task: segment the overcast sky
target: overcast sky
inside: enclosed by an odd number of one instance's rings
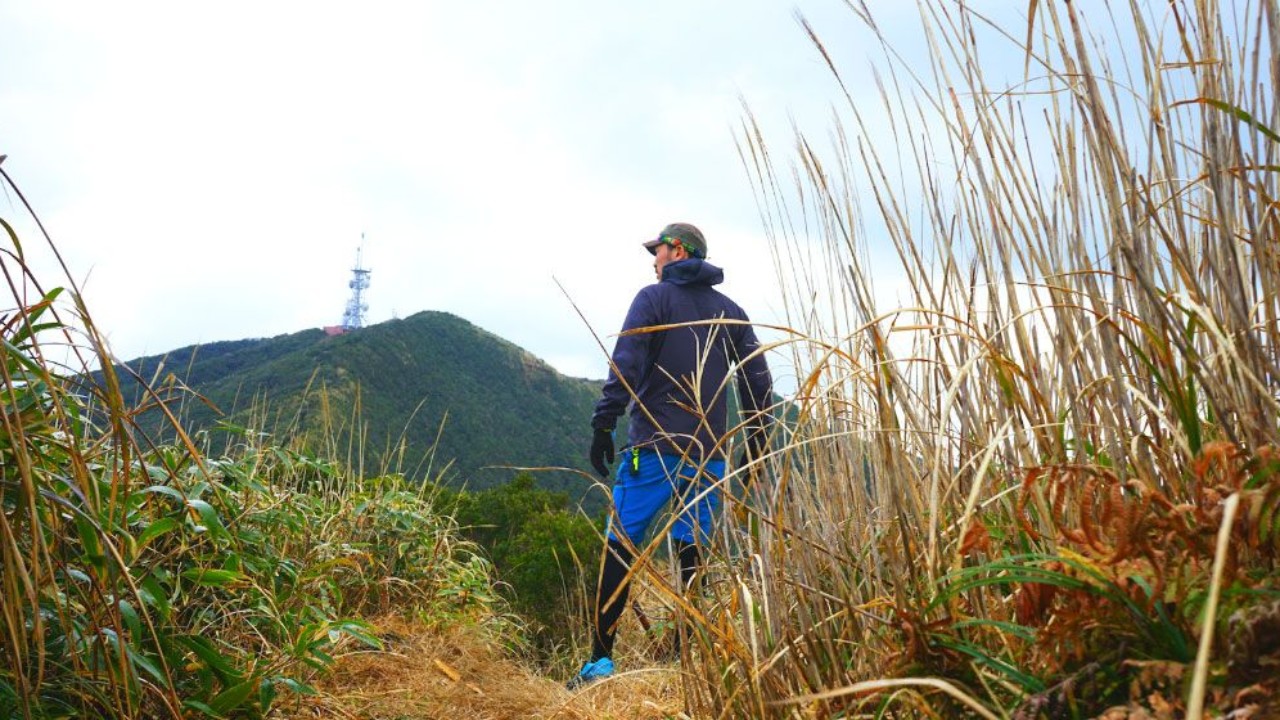
[[[569,299],[603,337],[616,332],[635,290],[653,279],[650,258],[640,246],[669,221],[694,222],[708,237],[711,260],[726,270],[725,289],[759,322],[780,321],[780,295],[747,177],[733,145],[743,97],[760,117],[768,137],[789,163],[791,121],[820,134],[840,93],[793,14],[803,12],[856,72],[876,56],[868,33],[840,0],[659,0],[643,3],[478,1],[474,2],[332,3],[271,2],[175,3],[8,2],[0,4],[0,149],[6,168],[41,214],[119,359],[205,342],[270,336],[339,323],[349,294],[347,283],[363,233],[369,324],[426,310],[447,310],[512,341],[574,376],[603,377],[607,362]],[[908,38],[916,10],[913,3],[876,3],[879,22]],[[45,285],[60,282],[45,260],[33,260]],[[12,198],[0,198],[4,218],[18,217]],[[854,92],[871,83],[852,76]],[[28,248],[39,243],[22,227]]]

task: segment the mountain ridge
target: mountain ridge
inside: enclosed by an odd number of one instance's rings
[[[214,432],[219,423],[262,431],[293,430],[306,442],[322,442],[325,432],[337,429],[350,441],[363,447],[366,466],[398,469],[412,479],[442,480],[445,484],[481,489],[506,482],[517,471],[494,466],[570,468],[579,471],[538,471],[540,486],[565,491],[578,501],[590,487],[585,450],[593,405],[604,381],[565,376],[526,350],[453,314],[437,311],[424,311],[331,337],[318,328],[266,338],[223,341],[189,346],[124,362],[138,377],[164,379],[189,387],[208,404],[184,395],[176,409],[191,432]],[[454,462],[444,477],[427,477],[418,462],[436,445],[431,474],[436,475],[445,461]],[[140,426],[153,432],[161,427],[161,417],[154,409],[142,417]],[[122,378],[128,396],[141,400],[141,386]]]

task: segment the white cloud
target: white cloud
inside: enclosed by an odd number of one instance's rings
[[[637,246],[673,219],[699,223],[709,236],[713,260],[727,268],[725,289],[761,321],[780,320],[780,295],[749,187],[732,142],[743,94],[777,137],[775,148],[790,150],[788,114],[815,128],[825,127],[835,86],[786,5],[764,0],[628,5],[562,0],[550,3],[231,3],[200,7],[160,2],[7,4],[0,9],[0,151],[11,156],[5,167],[30,193],[78,280],[86,277],[89,306],[122,358],[200,342],[274,335],[339,322],[356,245],[365,232],[371,323],[428,309],[448,310],[517,343],[571,374],[601,376],[606,365],[590,333],[555,283],[558,278],[597,333],[615,333],[634,291],[651,280],[649,257]],[[857,23],[839,3],[800,2],[817,23],[843,33]],[[51,283],[51,265],[41,264],[42,281]]]

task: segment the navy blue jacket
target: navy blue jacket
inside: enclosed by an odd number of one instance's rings
[[[755,354],[760,344],[750,324],[709,324],[630,334],[626,331],[649,327],[718,319],[747,322],[748,316],[738,304],[712,287],[723,281],[723,270],[700,259],[692,258],[665,265],[661,281],[641,289],[631,304],[612,355],[612,366],[592,419],[592,428],[613,430],[620,415],[630,407],[628,446],[651,447],[666,453],[686,454],[693,459],[723,459],[729,385],[726,381],[731,368],[737,363],[737,390],[744,417],[752,427],[763,428],[769,419],[766,411],[772,398],[772,380],[764,354]],[[633,390],[644,408],[635,404],[627,386]]]

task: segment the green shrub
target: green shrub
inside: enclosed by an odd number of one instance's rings
[[[535,625],[535,641],[545,650],[569,640],[567,629],[576,610],[575,599],[582,596],[584,581],[592,580],[600,547],[600,530],[580,513],[572,509],[567,494],[540,489],[532,475],[521,473],[508,484],[474,493],[463,492],[450,495],[446,500],[463,534],[487,553],[514,609]]]

